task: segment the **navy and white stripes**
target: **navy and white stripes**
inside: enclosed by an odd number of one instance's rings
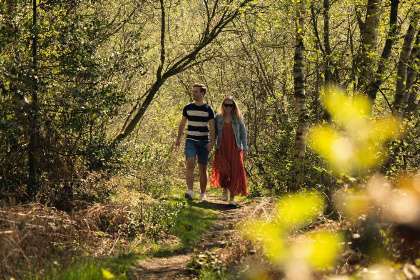
[[[187,117],[188,121],[187,135],[186,139],[197,141],[202,141],[209,142],[209,127],[208,125],[210,120],[215,118],[214,112],[212,108],[209,104],[203,104],[202,106],[198,106],[193,103],[190,103],[184,107],[183,112],[183,116]]]

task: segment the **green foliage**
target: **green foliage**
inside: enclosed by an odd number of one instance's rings
[[[248,192],[248,196],[246,197],[250,198],[261,197],[262,195],[262,189],[259,185],[253,184],[248,182],[247,184]]]
[[[155,242],[165,237],[170,232],[174,231],[173,227],[178,227],[180,217],[184,216],[186,211],[186,205],[184,201],[168,203],[164,200],[161,200],[156,203],[150,204],[141,204],[138,223],[140,227],[144,229],[145,235]]]
[[[72,4],[63,0],[38,4],[36,29],[32,24],[31,3],[20,2],[1,11],[4,18],[17,33],[7,32],[1,35],[6,37],[2,42],[2,53],[0,61],[1,85],[0,106],[3,110],[0,119],[2,130],[0,137],[2,144],[0,149],[1,163],[0,194],[7,193],[26,181],[27,165],[26,148],[29,133],[36,127],[37,138],[36,161],[38,180],[45,184],[57,184],[64,178],[68,180],[82,176],[79,169],[81,164],[90,169],[105,168],[115,149],[107,144],[107,127],[112,119],[117,115],[121,106],[127,102],[127,94],[131,92],[130,82],[136,76],[144,74],[146,69],[141,55],[147,48],[138,42],[142,30],[137,27],[129,26],[129,35],[125,36],[122,32],[116,34],[113,30],[121,26],[111,20],[114,11],[103,9],[111,3],[103,1],[88,2]],[[32,34],[35,29],[37,36],[36,55],[38,64],[33,66],[32,51],[27,45],[32,44]],[[135,9],[135,5],[129,4],[119,11]],[[119,44],[123,39],[126,44]],[[13,171],[9,166],[16,166]],[[35,124],[30,122],[34,118]]]
[[[255,159],[253,159],[253,163],[258,169],[256,175],[260,180],[263,187],[272,191],[278,195],[283,194],[287,191],[289,183],[292,179],[292,159],[293,135],[290,130],[280,130],[275,133],[276,137],[271,137],[267,140],[263,142],[264,146],[262,148],[268,152],[260,155]]]

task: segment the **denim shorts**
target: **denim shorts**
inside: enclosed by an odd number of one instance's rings
[[[207,142],[196,141],[188,139],[186,140],[185,149],[185,153],[186,159],[191,158],[198,158],[198,162],[199,164],[208,165],[209,153],[206,146],[209,143]]]

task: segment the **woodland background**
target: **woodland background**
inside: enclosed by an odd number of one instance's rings
[[[0,275],[7,277],[46,277],[51,263],[67,256],[99,257],[108,252],[116,237],[126,240],[122,247],[162,238],[177,222],[177,216],[186,207],[185,202],[172,198],[183,194],[184,152],[173,149],[183,106],[191,101],[191,85],[196,82],[204,83],[209,90],[205,100],[216,109],[224,97],[233,95],[244,113],[251,155],[246,164],[250,197],[265,196],[281,197],[296,192],[315,190],[325,196],[328,205],[324,213],[335,219],[340,215],[333,202],[334,191],[351,188],[360,189],[373,174],[381,174],[391,182],[398,182],[402,175],[412,178],[418,169],[420,158],[419,152],[418,97],[420,82],[420,7],[419,1],[379,0],[291,0],[142,0],[110,1],[54,0],[22,1],[6,0],[0,2],[0,195],[2,210],[0,242]],[[399,121],[401,137],[387,141],[382,153],[390,156],[376,165],[347,172],[335,172],[330,163],[308,146],[308,128],[320,124],[336,124],[332,115],[322,105],[322,97],[334,84],[349,97],[366,96],[372,105],[372,120],[392,113]],[[406,248],[388,246],[389,251],[399,251],[390,259],[415,261],[419,253],[417,240]],[[399,224],[395,220],[393,225],[374,224],[384,231],[389,242],[397,238],[391,227]],[[404,224],[404,230],[419,230],[419,221]],[[86,241],[84,219],[95,234]],[[420,181],[415,179],[413,185],[419,206]]]

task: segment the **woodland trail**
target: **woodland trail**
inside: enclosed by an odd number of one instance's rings
[[[217,217],[209,230],[203,233],[201,240],[195,247],[200,251],[207,251],[224,247],[227,241],[231,240],[237,233],[237,225],[246,218],[252,216],[257,212],[265,211],[263,205],[267,205],[266,199],[254,199],[250,201],[239,203],[235,209],[214,195],[209,195],[207,201],[203,202],[193,201],[196,206],[202,205],[202,207],[211,208],[217,211]],[[130,276],[134,279],[196,279],[197,276],[192,274],[187,268],[188,264],[197,253],[192,250],[189,252],[181,252],[170,257],[166,258],[151,258],[141,261],[138,266],[134,268]]]

